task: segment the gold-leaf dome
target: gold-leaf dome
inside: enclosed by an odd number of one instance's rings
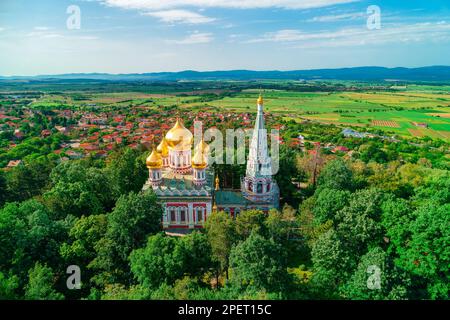
[[[186,150],[190,149],[192,144],[193,138],[193,134],[186,128],[178,118],[173,128],[167,132],[165,138],[169,148],[173,148],[182,150]]]
[[[158,146],[156,150],[162,157],[167,157],[169,153],[168,145],[166,140],[163,136],[163,138],[161,142]]]
[[[262,94],[260,94],[258,99],[257,102],[258,105],[263,105],[264,103],[263,99]]]
[[[154,148],[152,152],[146,160],[146,164],[148,169],[158,169],[162,168],[163,164],[163,161],[161,156]]]
[[[205,155],[207,155],[209,151],[209,145],[204,142],[203,137],[200,142],[196,145],[195,150],[198,150],[200,147],[201,149]]]
[[[207,167],[207,152],[209,148],[209,147],[202,139],[200,143],[197,145],[195,153],[193,158],[192,159],[192,167],[196,169],[203,169]]]

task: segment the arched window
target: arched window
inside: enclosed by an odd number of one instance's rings
[[[257,186],[257,193],[263,193],[263,187],[262,183],[258,183]]]
[[[170,207],[170,219],[171,223],[176,223],[176,211],[174,207]]]
[[[181,208],[180,211],[180,221],[182,224],[186,222],[186,210],[185,208]]]
[[[203,210],[204,212],[203,208],[199,207],[197,207],[196,210],[196,219],[197,223],[202,223],[204,219],[203,218]]]

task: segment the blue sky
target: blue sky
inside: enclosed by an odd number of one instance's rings
[[[0,0],[0,75],[27,75],[89,72],[132,73],[189,70],[228,70],[232,69],[279,70],[330,68],[374,65],[391,67],[398,66],[412,67],[434,65],[450,65],[450,2],[446,0],[433,1],[415,0],[404,1],[374,0],[149,0]],[[381,28],[370,30],[367,26],[368,15],[367,10],[372,4],[381,8]],[[67,29],[67,9],[71,4],[80,7],[80,29]]]

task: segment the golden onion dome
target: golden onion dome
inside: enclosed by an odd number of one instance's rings
[[[193,134],[186,128],[184,126],[178,118],[173,128],[166,133],[165,139],[169,147],[170,148],[174,148],[183,150],[187,150],[191,148],[192,143],[193,139]]]
[[[203,137],[200,142],[195,146],[195,147],[196,152],[200,147],[201,149],[206,156],[209,152],[209,145],[204,142]]]
[[[207,149],[210,147],[202,141],[197,146],[196,151],[193,158],[192,159],[192,167],[196,169],[203,169],[207,167],[207,158],[206,160],[207,153]]]
[[[162,157],[167,157],[169,153],[168,146],[166,139],[165,140],[164,136],[161,142],[156,149],[159,154],[161,154]]]
[[[258,99],[257,102],[258,105],[263,105],[264,102],[263,99],[262,95],[260,94]]]
[[[163,163],[161,155],[160,155],[154,148],[152,152],[146,160],[146,164],[148,169],[158,169],[162,168]]]

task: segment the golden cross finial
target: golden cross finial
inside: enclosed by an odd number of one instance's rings
[[[261,92],[257,101],[258,106],[259,105],[263,105],[263,101],[264,103],[262,94]]]
[[[217,174],[215,181],[215,190],[219,190],[220,186],[219,187],[220,181],[218,176]]]

